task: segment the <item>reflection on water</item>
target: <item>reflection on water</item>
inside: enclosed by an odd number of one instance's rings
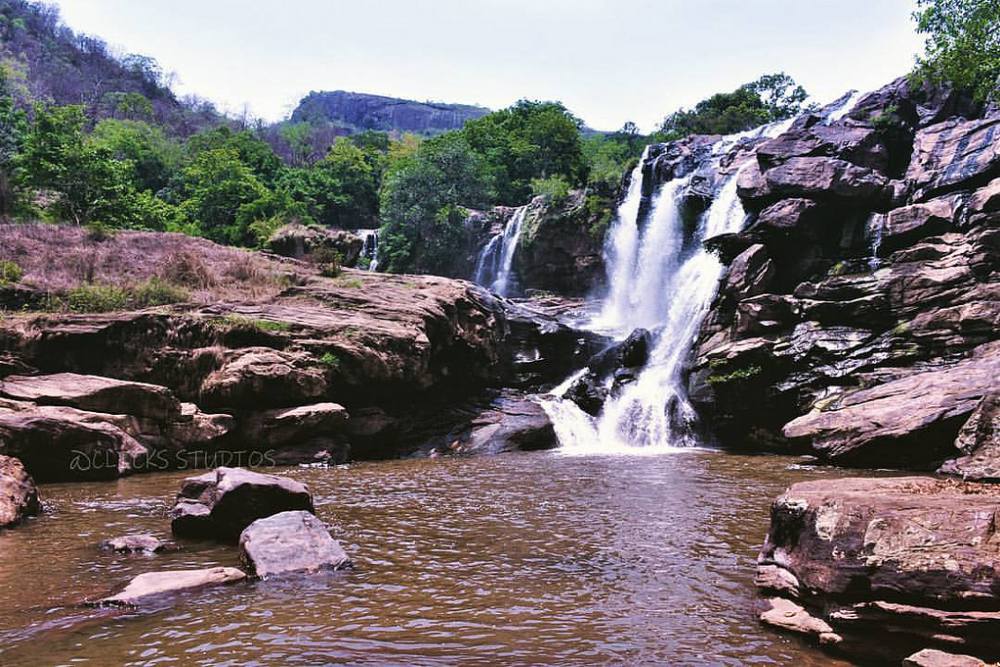
[[[117,482],[46,486],[41,490],[48,513],[26,526],[0,535],[0,664],[260,664],[515,664],[828,665],[836,663],[797,640],[763,631],[751,615],[753,560],[767,527],[769,502],[791,482],[844,472],[811,470],[783,457],[746,457],[694,450],[655,457],[565,457],[557,453],[512,455],[486,459],[446,459],[358,464],[334,469],[289,469],[286,473],[308,484],[316,497],[317,511],[354,559],[355,570],[309,578],[238,585],[185,597],[166,607],[141,613],[94,612],[74,606],[81,599],[103,595],[144,571],[236,564],[235,548],[189,541],[182,552],[151,556],[115,556],[96,552],[101,538],[142,530],[168,535],[166,513],[183,473],[138,476]]]

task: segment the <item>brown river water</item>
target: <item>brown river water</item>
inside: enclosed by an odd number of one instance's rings
[[[353,571],[229,586],[188,595],[140,612],[94,611],[76,604],[122,587],[133,575],[148,571],[237,564],[235,547],[186,541],[184,551],[152,556],[117,556],[99,552],[95,545],[104,538],[142,530],[169,537],[167,511],[185,473],[161,473],[102,483],[48,485],[41,488],[46,514],[22,527],[0,533],[0,665],[519,665],[523,664],[794,665],[843,665],[797,639],[763,630],[752,616],[754,558],[767,530],[769,502],[794,481],[849,474],[844,471],[803,466],[794,458],[689,450],[655,456],[568,456],[555,452],[468,459],[407,460],[279,471],[309,484],[319,513],[357,564]]]

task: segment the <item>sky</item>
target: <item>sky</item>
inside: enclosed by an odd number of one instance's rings
[[[907,72],[922,44],[910,18],[915,0],[388,0],[56,0],[66,23],[75,30],[102,37],[113,49],[155,57],[165,71],[176,73],[175,90],[213,100],[221,110],[237,113],[247,104],[254,115],[273,122],[287,116],[301,97],[312,90],[350,90],[415,99],[478,104],[497,110],[522,98],[560,101],[593,128],[613,131],[630,119],[648,132],[670,111],[691,105],[715,92],[728,91],[765,73],[784,71],[801,83],[817,102],[831,101],[849,89],[872,90]]]

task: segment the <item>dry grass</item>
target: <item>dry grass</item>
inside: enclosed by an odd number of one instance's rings
[[[269,298],[280,292],[289,281],[289,273],[309,273],[313,270],[292,261],[219,245],[206,240],[178,234],[121,231],[100,240],[91,238],[86,230],[71,226],[43,224],[0,224],[0,260],[14,261],[23,270],[20,285],[62,295],[85,284],[120,286],[136,286],[156,278],[188,289],[192,301],[206,303],[234,299],[243,301]]]

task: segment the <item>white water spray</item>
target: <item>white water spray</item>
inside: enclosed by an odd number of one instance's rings
[[[502,231],[491,238],[479,253],[473,278],[474,282],[487,287],[502,296],[507,296],[512,286],[512,272],[514,259],[519,241],[523,222],[527,212],[527,206],[523,206],[516,209]]]

